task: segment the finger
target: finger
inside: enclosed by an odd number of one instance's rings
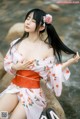
[[[25,60],[20,62],[20,63],[24,65],[25,64],[29,62]]]
[[[79,52],[77,52],[78,57],[80,57]]]
[[[76,59],[79,58],[79,53],[77,51],[76,54],[74,58]]]
[[[27,63],[29,64],[24,64],[25,67],[29,67],[33,65],[33,63]]]
[[[32,64],[34,62],[29,62],[31,61],[25,63],[22,65],[26,65],[27,66]]]
[[[20,64],[19,67],[21,69],[29,69],[31,65],[32,66],[33,66],[32,62],[31,64]]]
[[[25,62],[25,64],[31,64],[35,61],[33,60]]]
[[[77,56],[79,56],[79,53],[77,51]]]

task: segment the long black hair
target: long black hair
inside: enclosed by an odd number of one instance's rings
[[[59,37],[53,25],[51,24],[49,24],[45,23],[45,30],[41,31],[40,34],[44,32],[46,30],[48,36],[47,37],[49,45],[53,48],[54,55],[56,56],[58,62],[62,62],[62,58],[61,57],[62,51],[66,53],[67,54],[72,54],[76,55],[76,52],[75,52],[66,46]],[[33,12],[34,14],[33,15],[33,19],[37,20],[36,21],[36,29],[34,30],[37,30],[39,26],[44,24],[43,17],[43,15],[44,17],[47,13],[40,9],[33,9],[29,11],[26,16],[25,19],[26,20],[29,15],[29,14]],[[29,33],[28,33],[24,31],[24,34],[23,35],[15,44],[19,43],[21,41],[26,37],[28,37]]]

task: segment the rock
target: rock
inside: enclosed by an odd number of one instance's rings
[[[0,52],[0,80],[2,78],[5,73],[5,71],[3,65],[3,61],[4,59],[2,54]]]
[[[37,1],[35,1],[35,5],[39,6],[43,6],[43,1],[39,0]]]
[[[30,2],[26,0],[22,0],[18,2],[20,2],[20,4],[28,4]]]
[[[13,79],[13,76],[7,73],[6,73],[0,81],[0,92],[1,92],[6,88],[8,88],[6,87],[10,84],[12,77]]]
[[[50,4],[49,7],[51,10],[56,11],[60,11],[62,9],[56,4]]]
[[[49,107],[53,108],[56,113],[59,117],[61,119],[66,119],[64,111],[58,100],[54,94],[50,89],[48,89],[44,82],[45,81],[41,81],[41,86],[45,94],[48,105],[46,106]]]
[[[59,19],[60,25],[61,23],[68,24],[69,24],[75,19],[71,17],[59,17]]]
[[[17,23],[13,25],[9,30],[7,35],[5,39],[10,42],[11,41],[22,36],[24,31],[24,24],[22,23]]]

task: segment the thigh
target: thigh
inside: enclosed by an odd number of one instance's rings
[[[24,108],[21,102],[18,103],[18,104],[11,115],[10,119],[26,119],[26,113]]]
[[[3,95],[0,100],[0,111],[8,111],[9,113],[17,106],[18,102],[18,98],[16,94],[13,94],[7,93]]]

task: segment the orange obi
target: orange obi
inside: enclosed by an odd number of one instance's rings
[[[39,74],[38,73],[31,70],[19,70],[19,72],[18,70],[14,79],[13,78],[11,82],[18,86],[25,88],[40,88],[40,78],[41,78]]]

